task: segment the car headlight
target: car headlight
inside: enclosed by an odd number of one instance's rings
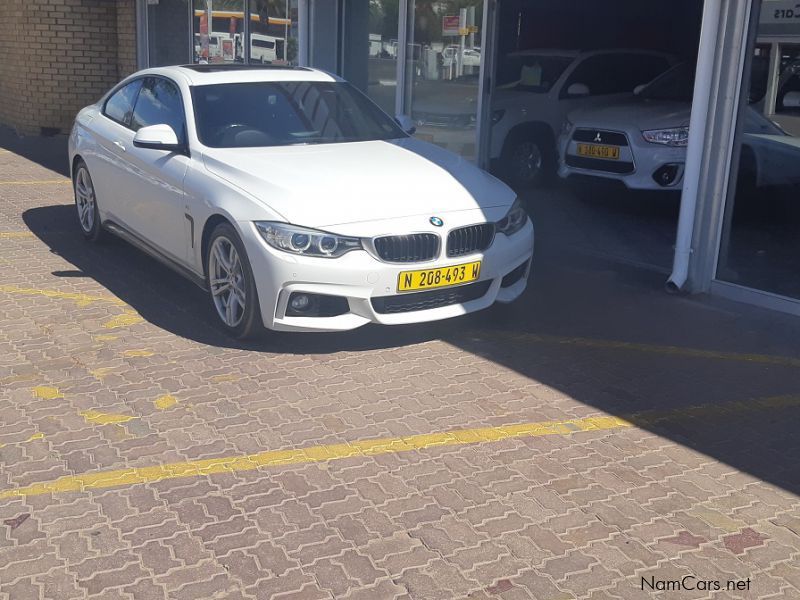
[[[500,121],[503,117],[505,113],[505,109],[497,109],[492,112],[491,116],[491,120],[492,124],[494,124]]]
[[[647,130],[642,132],[643,136],[646,141],[651,143],[677,147],[684,147],[688,145],[689,127],[678,127],[674,128],[653,130]]]
[[[526,224],[528,216],[523,207],[519,199],[516,199],[511,208],[505,216],[495,224],[497,231],[509,236],[519,231]]]
[[[300,255],[330,258],[336,258],[352,250],[362,249],[361,239],[357,238],[340,236],[335,234],[277,222],[255,222],[256,226],[263,239],[271,246],[279,250]]]

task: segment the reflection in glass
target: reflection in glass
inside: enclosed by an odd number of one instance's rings
[[[475,130],[477,117],[480,67],[481,63],[480,30],[477,24],[482,21],[483,0],[444,0],[437,2],[426,0],[411,0],[409,4],[409,27],[406,54],[406,76],[405,105],[417,128],[416,136],[439,145],[470,159],[476,158]]]
[[[794,298],[800,298],[800,136],[800,24],[795,36],[799,43],[783,43],[760,39],[754,50],[749,94],[742,94],[742,100],[748,102],[739,123],[740,158],[728,199],[717,273],[717,279]]]
[[[250,62],[266,64],[297,64],[298,49],[297,38],[297,0],[251,0],[250,43]]]
[[[243,62],[244,58],[243,40],[244,22],[244,0],[193,0],[194,13],[193,20],[194,44],[194,63],[209,64]]]

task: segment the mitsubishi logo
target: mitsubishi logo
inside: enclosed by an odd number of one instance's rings
[[[594,141],[596,143],[600,143],[602,142],[601,133],[599,132],[597,132],[595,136]]]

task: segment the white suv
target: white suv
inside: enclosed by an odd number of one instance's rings
[[[668,54],[636,49],[618,49],[586,51],[545,49],[520,51],[509,55],[497,68],[497,83],[492,102],[492,129],[490,153],[493,169],[515,185],[521,187],[539,184],[556,171],[557,157],[556,141],[567,114],[575,109],[593,106],[631,96],[636,87],[649,82],[672,66],[676,60]]]

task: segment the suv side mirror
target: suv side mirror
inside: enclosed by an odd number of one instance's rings
[[[586,85],[582,83],[574,83],[569,86],[567,90],[567,94],[572,97],[582,97],[590,95],[590,88]]]
[[[174,130],[168,124],[159,124],[140,128],[136,133],[133,140],[133,144],[137,147],[175,152],[180,152],[184,151],[184,145],[180,143]]]
[[[397,115],[395,118],[396,123],[398,124],[403,131],[412,136],[416,131],[416,127],[413,121],[409,116],[405,115]]]

